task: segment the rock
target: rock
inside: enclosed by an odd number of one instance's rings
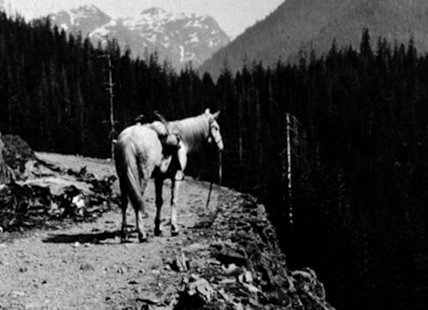
[[[241,273],[242,269],[234,264],[234,263],[231,264],[227,266],[229,267],[224,267],[223,265],[224,274],[227,276],[237,276]]]
[[[217,259],[224,264],[234,264],[240,266],[244,266],[247,264],[247,260],[245,250],[236,245],[223,244],[217,255]]]
[[[182,254],[176,256],[172,264],[171,263],[171,268],[176,271],[182,272],[185,271],[189,269],[189,264],[188,266],[189,261],[187,257],[186,257],[184,253],[180,253]]]
[[[315,273],[312,269],[308,268],[304,268],[303,270],[294,271],[291,273],[292,279],[293,284],[298,294],[303,305],[309,309],[333,309],[326,303],[324,286],[319,281]]]
[[[17,297],[24,297],[25,295],[25,293],[21,291],[13,291],[11,294],[12,296]]]
[[[235,310],[245,310],[245,308],[243,304],[241,303],[232,302],[233,308]]]
[[[34,179],[29,179],[25,181],[18,182],[19,185],[24,186],[26,185],[31,186],[48,189],[50,190],[51,195],[56,196],[60,196],[65,195],[70,196],[70,200],[81,193],[83,193],[87,195],[91,192],[89,184],[79,183],[73,180],[68,180],[60,176],[49,176],[51,177],[46,177]]]
[[[14,174],[17,179],[21,179],[21,177],[25,171],[25,164],[30,160],[35,160],[35,154],[26,141],[25,141],[18,135],[0,135],[0,139],[2,140],[0,147],[0,152],[1,156],[3,156],[5,164],[10,167]]]
[[[242,283],[242,285],[246,288],[247,288],[250,293],[255,294],[260,292],[260,288],[259,290],[256,286],[250,284]]]
[[[204,245],[200,243],[194,243],[184,248],[183,251],[188,252],[190,253],[195,252],[208,248],[208,245]]]
[[[121,274],[125,274],[127,271],[127,269],[123,266],[122,266],[117,269],[117,273]]]
[[[182,285],[182,289],[180,293],[179,301],[175,308],[176,309],[197,309],[210,302],[214,299],[215,291],[211,285],[206,279],[202,278],[197,275],[193,275],[189,278],[183,278]]]
[[[196,261],[198,260],[191,259],[191,261],[190,259],[188,263],[187,266],[188,264],[188,269],[192,270],[193,269],[199,270],[200,269],[204,267],[204,263],[202,262]]]
[[[85,271],[92,271],[96,269],[89,263],[85,263],[80,266],[80,270]]]
[[[11,169],[7,164],[4,158],[3,152],[4,153],[6,152],[6,148],[4,142],[3,144],[1,133],[0,134],[0,184],[6,184],[13,180],[13,174]]]
[[[247,270],[244,269],[243,273],[241,273],[238,277],[238,281],[241,283],[252,283],[253,281],[253,277],[251,272]]]
[[[137,300],[145,303],[149,305],[159,305],[160,301],[158,297],[154,294],[149,292],[145,292],[145,293],[140,294]]]
[[[187,292],[192,291],[188,288],[180,294],[180,300],[177,309],[191,309],[199,307],[206,309],[269,309],[331,310],[335,309],[326,302],[324,289],[313,271],[309,269],[291,272],[287,267],[284,255],[280,248],[275,229],[267,219],[267,215],[263,206],[259,204],[253,199],[243,195],[240,199],[234,201],[232,197],[227,197],[227,202],[219,205],[217,219],[208,227],[202,226],[197,228],[203,230],[199,235],[214,236],[215,240],[211,241],[209,254],[215,257],[207,258],[205,265],[198,269],[217,294],[218,298],[209,302],[200,298],[191,299]],[[204,249],[199,245],[203,242],[191,244],[186,252],[195,256],[200,254]],[[191,278],[188,283],[192,282]]]
[[[26,169],[19,179],[12,183],[0,184],[0,226],[6,231],[23,230],[31,228],[44,226],[52,218],[68,217],[78,221],[85,220],[89,221],[104,212],[111,208],[110,202],[114,200],[116,196],[112,195],[111,190],[112,181],[116,178],[112,176],[105,181],[99,180],[92,176],[88,179],[82,177],[76,178],[74,174],[66,175],[59,169],[48,168],[48,164],[32,159],[25,164]],[[0,183],[2,171],[1,142],[0,143]]]
[[[221,283],[223,285],[235,284],[238,281],[234,278],[228,278],[221,280],[220,284]]]
[[[29,303],[25,305],[25,309],[40,309],[44,307],[43,303],[33,302],[31,303]]]
[[[160,270],[156,269],[154,269],[150,272],[152,272],[152,274],[157,275],[157,276],[161,274]]]

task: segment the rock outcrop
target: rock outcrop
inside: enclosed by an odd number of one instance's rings
[[[326,293],[323,285],[318,279],[315,272],[309,268],[293,271],[287,267],[285,255],[279,247],[275,229],[267,218],[264,206],[258,203],[256,199],[250,195],[240,194],[221,188],[222,195],[215,211],[202,216],[202,221],[194,228],[193,239],[190,244],[183,248],[181,255],[177,255],[170,263],[170,268],[184,274],[182,284],[175,309],[286,309],[313,310],[317,309],[330,310],[334,309],[326,300]]]

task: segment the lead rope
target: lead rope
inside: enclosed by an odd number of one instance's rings
[[[219,169],[218,173],[219,177],[219,184],[221,187],[222,183],[222,151],[219,150]]]
[[[218,152],[219,158],[219,166],[218,170],[219,184],[221,187],[222,181],[222,152],[220,151]],[[208,209],[209,205],[214,181],[212,177],[210,184],[209,191],[206,204],[206,208]]]
[[[206,204],[206,208],[208,209],[210,201],[211,194],[213,185],[213,180],[211,180],[210,184],[209,191]]]

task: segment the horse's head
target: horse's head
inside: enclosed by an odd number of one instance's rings
[[[220,113],[220,111],[211,114],[209,109],[206,109],[205,114],[207,117],[209,121],[209,133],[208,142],[210,143],[214,140],[220,152],[221,151],[223,150],[224,146],[222,138],[220,131],[220,127],[217,121],[217,119]]]

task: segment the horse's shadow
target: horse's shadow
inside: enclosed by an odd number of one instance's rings
[[[105,241],[109,239],[113,241],[120,235],[120,231],[106,231],[102,232],[87,233],[79,234],[51,234],[47,237],[43,239],[44,243],[88,243],[97,244],[104,243],[101,241]]]

